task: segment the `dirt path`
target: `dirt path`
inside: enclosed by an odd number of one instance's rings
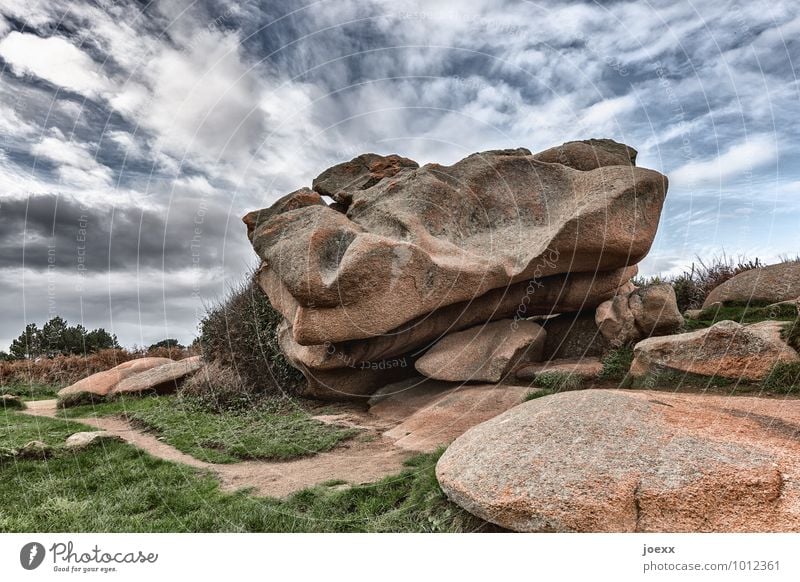
[[[381,436],[378,431],[372,440],[344,442],[332,451],[297,460],[280,462],[262,461],[249,461],[227,464],[217,464],[201,461],[161,441],[157,438],[132,426],[129,422],[117,417],[100,417],[72,419],[76,422],[117,435],[127,442],[158,458],[210,471],[218,477],[224,490],[231,491],[243,488],[252,488],[257,495],[284,497],[299,490],[328,481],[338,480],[353,484],[362,484],[376,481],[386,476],[400,472],[404,462],[412,453],[395,447],[393,441]],[[57,418],[56,400],[27,401],[27,408],[23,412],[30,415]],[[353,422],[365,428],[380,431],[385,427],[379,426],[372,427]],[[331,422],[344,419],[326,417],[319,420]]]

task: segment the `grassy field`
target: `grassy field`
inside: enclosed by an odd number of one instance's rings
[[[98,532],[232,532],[255,531],[282,532],[436,532],[485,530],[488,526],[446,500],[435,479],[434,467],[439,454],[423,455],[412,458],[403,472],[373,484],[340,489],[335,482],[298,492],[287,500],[253,497],[244,491],[231,494],[222,492],[213,477],[187,467],[156,459],[124,443],[107,443],[76,453],[57,449],[49,460],[0,459],[0,480],[3,484],[3,502],[0,506],[0,532],[36,531],[41,532],[75,531]],[[2,412],[3,441],[20,446],[34,437],[57,446],[70,433],[86,428],[70,421],[31,417],[12,411]]]
[[[167,443],[200,460],[216,463],[229,463],[249,459],[286,460],[329,450],[344,440],[354,437],[358,431],[327,425],[312,419],[307,412],[288,403],[265,400],[253,409],[239,412],[230,411],[218,413],[200,409],[174,396],[130,398],[60,409],[59,417],[70,419],[85,417],[117,415],[127,419],[137,426],[157,434]]]

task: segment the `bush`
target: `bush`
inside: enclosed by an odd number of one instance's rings
[[[223,365],[216,361],[212,361],[182,383],[179,392],[179,397],[182,402],[191,407],[214,412],[241,411],[250,409],[260,397],[259,391],[254,390],[253,386],[245,381],[240,374],[231,368]]]
[[[255,273],[251,273],[245,281],[231,290],[223,302],[209,309],[200,324],[199,347],[204,359],[216,365],[208,368],[208,373],[200,373],[183,391],[188,395],[207,398],[210,403],[224,407],[248,399],[259,394],[296,394],[304,383],[303,375],[288,363],[278,344],[277,330],[284,317],[273,308],[264,292],[258,286]],[[241,393],[241,398],[233,395]]]
[[[629,347],[622,347],[609,352],[603,357],[602,361],[603,367],[599,376],[599,380],[604,380],[621,382],[626,379],[633,360],[633,349]]]

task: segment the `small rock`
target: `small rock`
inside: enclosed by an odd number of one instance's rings
[[[620,346],[634,343],[644,338],[671,334],[678,330],[683,323],[683,318],[678,310],[675,292],[670,284],[659,284],[638,288],[626,295],[620,294],[598,306],[595,317],[597,325],[601,333],[612,346]]]
[[[52,455],[52,448],[44,442],[38,440],[34,440],[27,443],[17,451],[17,456],[21,458],[44,460]]]
[[[65,442],[65,448],[72,450],[81,450],[102,441],[115,441],[122,442],[123,438],[107,431],[89,431],[87,432],[78,432],[68,437]]]
[[[24,403],[19,396],[8,394],[4,394],[0,397],[0,401],[2,401],[2,407],[5,409],[22,409],[26,407]]]

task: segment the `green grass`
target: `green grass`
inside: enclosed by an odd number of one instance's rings
[[[551,395],[555,393],[555,391],[547,389],[541,389],[529,392],[524,396],[523,401],[526,402],[540,398]]]
[[[794,321],[797,317],[797,307],[793,304],[770,307],[751,303],[746,305],[731,304],[718,307],[707,308],[700,313],[696,320],[685,320],[685,329],[690,331],[709,327],[720,321],[729,320],[744,324],[754,323],[773,320],[780,321]]]
[[[10,410],[0,410],[0,446],[9,449],[17,449],[31,441],[37,440],[54,447],[60,447],[66,438],[73,433],[88,430],[85,425],[72,422],[56,422],[46,418],[33,416]]]
[[[771,392],[787,394],[800,394],[800,363],[796,362],[778,362],[773,367],[769,374],[762,384],[763,388]]]
[[[13,383],[0,385],[0,394],[10,394],[18,396],[25,400],[34,400],[51,399],[56,398],[58,390],[62,387],[48,384],[28,383]]]
[[[609,352],[603,357],[602,362],[603,367],[598,377],[600,380],[607,381],[623,382],[627,378],[633,358],[633,350],[629,347],[622,347]]]
[[[495,529],[447,501],[436,480],[434,467],[440,453],[413,457],[401,473],[372,484],[336,490],[324,485],[301,491],[286,500],[252,497],[245,492],[223,493],[214,478],[199,471],[153,458],[126,444],[113,442],[78,453],[60,454],[46,461],[22,460],[0,463],[0,480],[3,484],[3,502],[0,506],[0,532],[405,532],[456,532]],[[64,431],[68,422],[39,418],[42,424],[52,425],[48,432]]]
[[[145,429],[153,432],[162,437],[165,442],[196,458],[212,463],[229,463],[248,459],[286,460],[330,450],[340,442],[355,435],[357,431],[327,425],[312,419],[309,414],[299,408],[266,400],[255,408],[247,411],[212,412],[195,407],[186,401],[173,396],[127,398],[93,404],[60,409],[60,417],[74,419],[84,417],[118,415]]]
[[[583,384],[583,379],[580,375],[568,372],[560,371],[546,371],[537,373],[533,381],[533,385],[541,388],[552,393],[573,390],[577,390],[581,388]]]

